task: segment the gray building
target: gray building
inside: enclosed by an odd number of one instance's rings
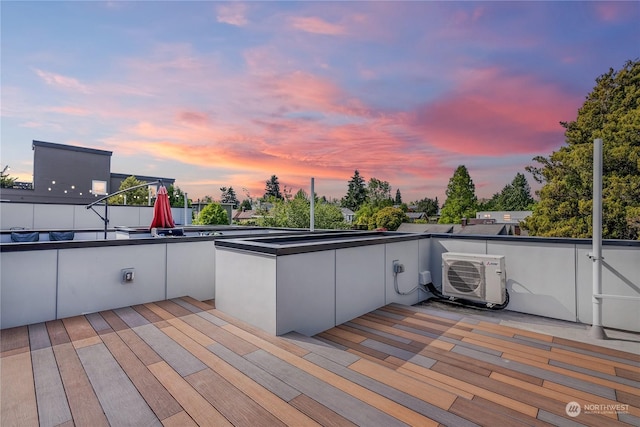
[[[111,173],[111,151],[39,141],[34,140],[31,145],[34,152],[33,173],[33,184],[30,188],[25,184],[0,189],[0,199],[4,201],[39,203],[86,204],[95,200],[98,196],[112,193],[118,190],[121,182],[129,176],[134,175],[141,181],[150,182],[161,180],[167,187],[175,182],[175,179],[116,173]]]

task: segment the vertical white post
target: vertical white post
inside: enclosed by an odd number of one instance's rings
[[[593,222],[592,226],[593,230],[593,247],[592,251],[593,271],[593,293],[592,297],[593,309],[593,314],[592,327],[589,334],[592,338],[601,339],[606,338],[602,324],[602,299],[600,295],[602,294],[602,173],[603,143],[602,139],[594,139],[593,166]]]
[[[188,197],[186,191],[184,194],[184,208],[183,210],[184,214],[184,218],[183,225],[189,225],[187,218],[188,212]]]
[[[312,176],[311,181],[310,208],[310,231],[314,233],[315,225],[314,227],[315,219],[315,200],[314,183],[314,179]]]

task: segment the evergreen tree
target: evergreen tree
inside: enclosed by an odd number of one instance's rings
[[[522,225],[534,236],[592,237],[592,224],[593,140],[599,138],[603,139],[603,238],[640,239],[640,230],[637,225],[640,221],[640,60],[628,61],[620,71],[610,70],[596,79],[596,85],[579,110],[575,122],[560,122],[565,129],[566,144],[548,157],[537,156],[533,159],[542,166],[527,167],[537,181],[545,184],[539,192],[540,199],[532,215]]]
[[[232,186],[228,187],[221,187],[220,189],[222,193],[221,198],[221,203],[229,203],[233,204],[233,208],[235,209],[239,204],[236,194]]]
[[[433,216],[437,215],[439,209],[439,205],[437,197],[434,200],[427,197],[422,199],[412,203],[412,204],[416,206],[416,212],[424,212],[428,216]]]
[[[280,186],[277,175],[272,175],[270,179],[266,183],[264,198],[265,199],[272,197],[276,199],[283,199],[283,196],[280,190]]]
[[[359,209],[362,204],[366,202],[367,196],[365,181],[360,174],[358,170],[355,170],[354,175],[348,183],[348,190],[346,195],[341,199],[341,206],[348,208],[355,212]]]
[[[465,166],[462,165],[457,168],[452,177],[449,181],[446,193],[447,198],[441,211],[441,216],[439,222],[445,224],[455,224],[460,223],[462,218],[475,218],[477,206],[477,198],[475,194],[475,186]]]
[[[397,205],[401,205],[402,203],[402,199],[400,189],[397,189],[395,197],[395,202],[393,202]]]
[[[243,211],[247,211],[252,210],[252,205],[249,199],[244,199],[241,204],[239,208],[239,209]]]
[[[504,187],[500,193],[495,193],[491,199],[478,205],[478,210],[489,211],[520,211],[533,209],[535,201],[531,195],[531,189],[523,173],[517,173],[512,182]]]

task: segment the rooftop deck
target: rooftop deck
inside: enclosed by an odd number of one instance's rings
[[[496,313],[445,310],[440,307],[389,305],[310,338],[294,333],[276,338],[214,309],[212,304],[186,297],[15,328],[1,330],[1,426],[157,425],[172,426],[207,425],[264,426],[268,425],[459,426],[482,425],[501,426],[532,425],[640,425],[640,344],[636,335],[619,340],[628,352],[513,327],[519,323],[512,317],[506,320]],[[573,418],[566,411],[569,402],[577,402],[581,413]]]

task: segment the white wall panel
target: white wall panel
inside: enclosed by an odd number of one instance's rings
[[[294,331],[307,335],[312,335],[335,326],[335,300],[336,296],[335,285],[335,250],[324,251],[284,256],[277,257],[277,334],[279,335]]]
[[[602,287],[602,294],[624,296],[640,298],[640,249],[632,247],[619,247],[603,246]],[[592,252],[592,247],[581,245],[577,251],[577,266],[578,320],[583,323],[591,324],[593,320],[592,302],[593,288],[593,262],[587,255]],[[640,332],[640,300],[625,300],[610,298],[604,298],[602,305],[602,322],[604,326],[620,329]]]
[[[95,211],[88,209],[83,205],[79,206],[74,206],[74,228],[79,229],[104,228],[104,223],[100,217],[95,213],[97,212],[104,217],[104,206],[94,206]]]
[[[8,230],[12,228],[18,228],[20,227],[28,229],[34,229],[34,204],[10,203],[0,203],[0,228],[3,230]]]
[[[167,245],[167,299],[185,296],[190,296],[201,301],[215,298],[215,241],[204,241],[202,242],[189,242]]]
[[[418,241],[415,240],[386,244],[385,267],[385,280],[386,284],[385,291],[385,304],[398,303],[410,305],[416,304],[423,295],[419,295],[420,290],[416,290],[408,295],[401,295],[396,292],[395,287],[393,271],[393,261],[397,260],[404,265],[405,272],[397,274],[397,285],[400,292],[407,292],[412,290],[418,285],[419,259]]]
[[[33,229],[74,229],[74,205],[50,205],[36,204],[34,207],[34,222]]]
[[[58,286],[58,314],[60,318],[166,299],[165,298],[166,274],[165,262],[166,256],[166,245],[156,244],[150,245],[112,246],[81,249],[63,249],[59,251]],[[123,284],[121,280],[121,270],[127,268],[135,268],[135,280],[131,283]]]
[[[507,280],[507,289],[510,295],[509,310],[572,321],[576,321],[577,315],[575,283],[576,283],[575,252],[575,245],[571,244],[509,241],[505,242],[490,240],[488,244],[488,254],[505,256],[505,260]]]
[[[335,323],[340,324],[385,305],[385,245],[378,245],[341,249],[336,250],[336,293],[335,298],[336,314]]]
[[[216,248],[215,289],[216,308],[228,314],[264,330],[272,334],[276,334],[276,258],[253,253],[246,253]]]
[[[56,319],[56,279],[57,251],[53,250],[31,251],[2,253],[0,259],[0,329],[8,328]]]

